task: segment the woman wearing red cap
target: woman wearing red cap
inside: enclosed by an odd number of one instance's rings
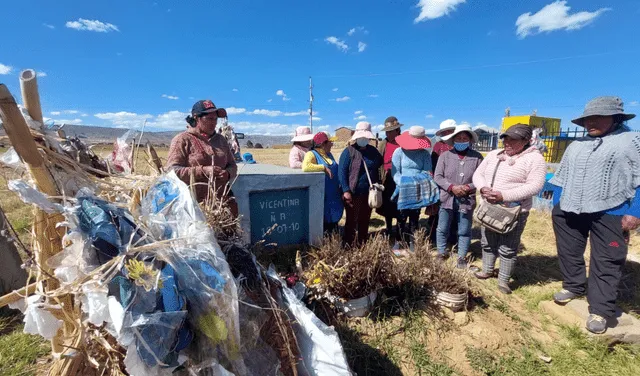
[[[324,229],[325,233],[330,233],[335,231],[343,214],[344,208],[338,175],[338,166],[331,152],[334,139],[330,138],[326,132],[318,132],[313,139],[314,146],[312,150],[306,153],[302,165],[303,172],[325,172],[324,222]]]
[[[202,100],[195,103],[190,116],[185,119],[189,125],[188,129],[174,137],[171,144],[166,164],[167,170],[173,170],[179,178],[187,184],[191,184],[192,176],[196,184],[195,189],[197,201],[204,201],[209,195],[211,189],[215,190],[218,198],[229,196],[229,189],[227,184],[233,181],[237,174],[237,167],[234,156],[225,137],[215,132],[218,119],[228,117],[225,109],[216,107],[211,100]],[[233,198],[227,201],[234,216],[238,214],[237,204]]]

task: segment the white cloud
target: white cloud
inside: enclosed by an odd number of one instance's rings
[[[365,34],[368,34],[368,31],[362,26],[356,26],[358,27],[351,28],[347,33],[348,36],[352,36],[357,32],[361,32]]]
[[[229,115],[233,115],[242,114],[246,112],[246,110],[245,108],[241,108],[230,107],[226,108],[226,110]]]
[[[312,120],[315,121],[320,121],[323,119],[319,117],[314,117],[316,116],[312,117]],[[317,127],[320,128],[324,128],[322,127]],[[319,129],[317,130],[321,130],[323,129]],[[327,127],[328,129],[328,126],[324,126]]]
[[[158,115],[154,118],[150,118],[147,123],[147,127],[151,127],[161,129],[174,130],[184,129],[186,123],[185,119],[188,115],[188,113],[175,110]],[[142,125],[144,118],[136,124],[131,126]],[[148,116],[146,115],[139,115],[142,116]]]
[[[345,97],[337,98],[334,100],[337,102],[345,102],[350,100],[351,98],[347,96],[343,96]]]
[[[420,13],[413,23],[418,23],[424,21],[439,18],[448,14],[456,10],[457,6],[466,2],[466,0],[420,0],[416,6],[420,8]]]
[[[88,117],[89,115],[85,113],[81,114],[82,117]]]
[[[164,94],[163,93],[161,97],[164,98],[172,100],[178,100],[179,98],[180,97]]]
[[[102,32],[106,33],[114,31],[120,31],[116,25],[110,23],[106,23],[96,20],[89,20],[80,18],[76,21],[69,21],[64,25],[69,28],[81,31],[87,31]]]
[[[50,119],[56,124],[66,124],[77,125],[82,124],[83,121],[81,119],[77,118],[75,119]]]
[[[290,98],[289,98],[283,90],[277,90],[276,95],[282,97],[283,102],[284,101],[288,101],[292,99]]]
[[[39,71],[36,73],[37,77],[46,77],[47,75],[47,73],[43,71]]]
[[[577,30],[587,25],[592,22],[603,13],[612,8],[601,8],[593,12],[584,11],[568,14],[571,8],[567,5],[567,1],[556,1],[545,6],[541,10],[534,14],[530,12],[520,15],[516,21],[517,28],[516,33],[518,37],[522,38],[544,32],[549,32],[557,30]]]
[[[334,36],[330,36],[324,39],[324,40],[330,44],[334,45],[340,50],[345,53],[349,48],[347,44],[342,40],[341,40]]]
[[[377,98],[380,96],[376,94],[371,94],[369,95],[368,96],[368,97],[373,98]]]
[[[255,110],[245,113],[251,115],[260,115],[272,117],[284,116],[286,117],[305,116],[309,116],[309,110],[304,110],[296,112],[284,112],[277,110],[257,109],[253,109]]]
[[[50,29],[55,29],[55,26],[50,24],[45,23],[41,24],[45,27],[49,28]]]
[[[430,119],[434,118],[434,115],[433,114],[429,114],[425,116],[426,119]]]
[[[49,113],[53,116],[58,116],[62,113],[59,111],[53,111]]]
[[[237,92],[240,91],[236,88],[233,88],[232,90],[233,92]]]
[[[630,107],[635,107],[640,105],[640,102],[638,101],[631,101],[629,104]]]
[[[380,132],[385,126],[384,124],[380,124],[375,126],[374,126],[371,128],[375,131]]]
[[[340,89],[336,88],[333,88],[332,91],[334,92],[336,92]]]
[[[429,128],[431,129],[425,129],[425,134],[429,135],[433,135],[439,130],[437,129]]]
[[[368,118],[364,115],[362,115],[355,117],[354,120],[363,121],[361,120],[365,120]]]
[[[80,112],[76,110],[64,110],[63,113],[68,114],[77,114]]]
[[[358,52],[362,52],[366,49],[367,45],[367,44],[362,42],[358,42]]]
[[[154,117],[149,114],[140,114],[122,111],[116,113],[112,112],[106,113],[100,113],[94,114],[95,117],[104,120],[111,122],[114,125],[119,126],[132,127],[141,126],[146,119],[151,119]]]
[[[6,75],[10,73],[13,69],[13,67],[6,65],[0,63],[0,75]]]
[[[363,114],[363,111],[362,110],[358,110],[354,112],[355,115],[359,115]]]
[[[272,102],[272,99],[268,99],[267,102],[270,103]]]
[[[283,112],[276,110],[256,109],[250,112],[247,112],[247,114],[252,115],[262,115],[272,117],[280,116]]]

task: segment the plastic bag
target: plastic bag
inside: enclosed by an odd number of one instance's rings
[[[62,326],[63,322],[55,317],[45,306],[43,297],[39,295],[34,295],[27,298],[27,302],[24,319],[24,333],[37,334],[48,340],[51,340]],[[48,308],[59,309],[61,308],[58,306],[52,306]]]
[[[120,172],[124,172],[126,174],[131,174],[132,170],[133,160],[132,162],[133,154],[133,142],[130,144],[127,143],[127,139],[131,136],[134,131],[129,129],[125,134],[118,138],[114,144],[114,149],[110,157],[110,161],[116,170]]]
[[[7,151],[0,156],[0,162],[7,167],[15,169],[21,170],[25,168],[24,164],[17,153],[13,147],[10,147]]]
[[[64,209],[63,205],[51,202],[45,195],[22,180],[10,180],[8,183],[8,188],[12,191],[18,194],[22,201],[28,204],[33,204],[45,212],[50,213],[62,212]]]
[[[351,376],[351,372],[337,332],[325,324],[308,309],[296,296],[295,292],[281,283],[281,289],[286,310],[292,321],[298,324],[294,326],[297,341],[307,369],[311,375],[322,376],[328,375]],[[279,281],[274,268],[270,267],[268,273],[268,277]]]

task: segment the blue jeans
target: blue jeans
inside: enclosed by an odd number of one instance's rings
[[[451,221],[455,219],[458,225],[458,257],[465,257],[469,249],[471,240],[472,212],[463,213],[459,211],[457,200],[454,200],[453,209],[444,209],[442,206],[439,211],[439,218],[436,233],[436,237],[438,253],[442,255],[446,254],[447,238],[448,238],[451,226]]]

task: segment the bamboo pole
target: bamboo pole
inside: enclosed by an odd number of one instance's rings
[[[48,169],[42,156],[39,151],[26,122],[20,111],[14,98],[4,84],[0,84],[0,116],[3,121],[5,130],[15,150],[25,163],[38,190],[50,196],[60,196],[59,192],[52,175]],[[49,214],[34,208],[35,258],[39,267],[37,281],[43,291],[56,290],[59,286],[58,280],[48,278],[53,272],[47,265],[47,260],[54,255],[62,250],[62,238],[65,232],[65,227],[56,228],[57,224],[65,220],[61,214]],[[64,345],[66,341],[74,339],[69,337],[74,330],[74,324],[64,319],[64,326],[52,340],[52,351],[56,354],[63,354],[69,347]],[[69,295],[58,299],[64,311],[71,315],[73,311],[73,304]],[[70,358],[61,360],[67,362]]]
[[[38,92],[37,74],[35,70],[28,69],[21,72],[20,77],[20,83],[22,96],[25,107],[33,120],[43,123],[43,118],[40,100]]]
[[[16,302],[23,298],[35,293],[36,289],[37,282],[32,283],[18,290],[15,290],[5,295],[0,297],[0,308]]]
[[[158,173],[162,174],[163,170],[162,162],[161,161],[155,149],[148,140],[146,144],[148,152],[148,153],[152,162]]]

